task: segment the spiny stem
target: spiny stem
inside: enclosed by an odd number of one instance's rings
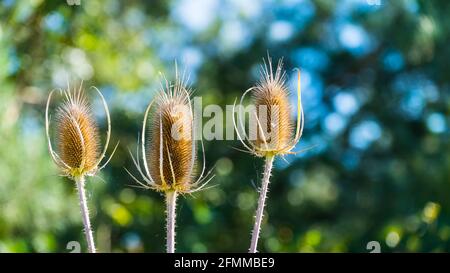
[[[83,222],[85,235],[88,246],[88,251],[91,253],[96,253],[92,230],[91,229],[91,225],[89,217],[89,210],[88,210],[86,197],[85,190],[85,178],[82,176],[75,179],[79,196],[80,208]]]
[[[170,192],[166,192],[166,203],[167,209],[166,207],[167,219],[167,239],[166,237],[167,243],[167,253],[174,253],[175,251],[175,234],[176,206],[177,192],[175,191],[168,191]]]
[[[250,248],[248,253],[257,253],[257,246],[260,232],[264,209],[266,197],[268,189],[269,181],[271,175],[271,171],[273,166],[274,156],[267,156],[265,161],[265,165],[262,184],[259,197],[257,211],[256,211],[254,227],[253,228]]]

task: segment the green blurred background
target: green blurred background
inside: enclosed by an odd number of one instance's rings
[[[50,90],[65,86],[67,77],[74,83],[84,80],[86,86],[95,85],[104,93],[112,113],[113,127],[112,143],[120,140],[120,146],[111,163],[96,177],[90,178],[87,187],[96,242],[100,252],[165,252],[164,197],[155,192],[138,189],[123,168],[134,170],[127,148],[134,149],[145,108],[157,89],[160,71],[173,78],[175,60],[191,74],[190,82],[197,96],[202,96],[204,104],[230,104],[257,80],[259,65],[268,52],[276,59],[284,57],[291,91],[295,89],[294,67],[301,67],[306,124],[303,136],[295,151],[317,145],[313,150],[276,161],[259,248],[263,252],[368,252],[366,246],[369,241],[379,241],[382,252],[450,252],[450,119],[450,75],[448,68],[450,61],[450,2],[445,0],[339,0],[221,1],[217,0],[129,1],[108,0],[96,1],[81,0],[81,6],[71,6],[65,1],[21,0],[0,0],[0,252],[68,252],[66,246],[69,241],[79,241],[86,250],[74,183],[60,176],[47,151],[44,129],[44,105]],[[179,199],[177,230],[177,252],[244,252],[248,249],[257,197],[256,189],[262,172],[262,160],[232,149],[241,145],[236,141],[205,141],[207,167],[215,166],[214,188]],[[94,99],[95,114],[103,131],[106,127],[99,100]]]

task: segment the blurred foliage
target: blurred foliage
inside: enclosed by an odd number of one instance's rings
[[[190,73],[195,95],[202,96],[204,104],[230,104],[258,79],[258,65],[268,52],[276,59],[284,56],[291,90],[295,90],[295,78],[291,68],[301,67],[306,123],[304,135],[296,150],[315,147],[305,152],[278,160],[271,185],[260,248],[264,252],[367,252],[366,245],[369,241],[380,241],[382,251],[433,252],[450,252],[450,119],[450,75],[447,68],[450,61],[450,3],[445,0],[340,0],[220,1],[216,0],[132,1],[105,0],[81,2],[81,6],[70,6],[64,1],[22,0],[1,0],[0,8],[0,252],[65,252],[68,241],[79,240],[85,248],[74,185],[58,173],[48,154],[44,134],[44,104],[50,90],[65,86],[67,79],[74,83],[84,80],[86,86],[95,85],[104,93],[112,111],[113,139],[121,144],[111,163],[99,176],[89,179],[88,188],[92,220],[99,250],[105,252],[164,252],[165,242],[163,197],[157,193],[138,189],[123,168],[134,169],[127,149],[134,150],[145,107],[158,88],[161,71],[173,78],[175,60]],[[182,252],[245,252],[248,248],[257,195],[255,188],[261,175],[263,161],[231,148],[240,147],[237,141],[205,141],[208,167],[216,166],[215,187],[179,200],[176,249]],[[100,124],[105,130],[104,116],[96,100],[94,106]]]

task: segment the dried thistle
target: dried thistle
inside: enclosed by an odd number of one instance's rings
[[[297,118],[297,122],[294,136],[294,129],[290,115],[291,110],[291,106],[289,102],[289,93],[286,84],[286,75],[283,69],[283,65],[282,60],[279,61],[275,73],[273,73],[271,58],[268,56],[268,65],[265,61],[261,69],[261,78],[257,85],[245,91],[240,100],[241,105],[247,93],[251,92],[252,101],[256,111],[252,113],[256,121],[256,139],[250,139],[246,134],[242,135],[239,133],[245,130],[243,122],[240,113],[238,113],[239,123],[239,129],[233,115],[233,123],[239,139],[249,152],[256,156],[265,158],[265,164],[261,189],[254,224],[249,252],[254,253],[257,251],[257,246],[263,214],[274,157],[279,155],[294,154],[291,150],[295,147],[302,134],[304,122],[304,115],[301,102],[300,71],[298,70]],[[236,100],[233,109],[233,113],[235,113]]]
[[[147,162],[151,174],[160,191],[165,191],[170,190],[182,192],[186,192],[190,190],[192,186],[193,173],[196,157],[195,143],[193,139],[193,117],[190,111],[189,100],[189,94],[178,85],[169,93],[162,93],[157,102],[157,109],[154,117],[154,121],[151,125],[151,137],[148,142],[147,158],[152,158],[155,151],[160,151],[160,156],[153,160]]]
[[[167,211],[167,252],[175,252],[175,213],[176,199],[179,194],[192,193],[204,189],[205,185],[211,180],[210,171],[205,175],[205,159],[202,141],[203,165],[200,175],[195,180],[196,174],[197,145],[195,141],[194,118],[190,97],[191,90],[186,87],[186,81],[176,73],[176,80],[173,85],[165,79],[156,97],[148,106],[145,113],[142,130],[142,139],[140,145],[138,139],[137,159],[130,153],[134,163],[144,182],[140,181],[127,170],[131,177],[144,188],[151,189],[162,192],[166,195]],[[146,127],[152,105],[156,108],[151,117],[150,139],[146,140]],[[141,152],[138,151],[141,145]]]
[[[234,117],[233,122],[239,139],[249,152],[259,157],[264,157],[290,154],[294,154],[291,150],[295,147],[302,134],[304,122],[304,115],[301,100],[300,77],[300,72],[298,69],[298,86],[297,107],[298,115],[295,133],[293,123],[290,115],[291,111],[291,105],[289,101],[289,92],[286,85],[286,74],[283,70],[283,64],[282,60],[279,61],[275,73],[273,73],[271,58],[269,57],[267,62],[261,68],[261,77],[258,83],[253,87],[244,92],[240,100],[241,106],[246,95],[251,92],[252,103],[255,107],[253,114],[256,121],[256,139],[251,139],[246,135],[240,135],[245,130],[242,119],[239,114],[239,124]],[[232,111],[235,113],[236,100]]]
[[[106,115],[108,126],[105,146],[102,152],[100,150],[100,139],[98,127],[93,117],[91,107],[86,98],[81,84],[78,89],[71,90],[69,84],[67,90],[58,90],[64,95],[65,101],[56,109],[56,125],[58,154],[53,148],[50,136],[50,127],[49,108],[52,96],[55,90],[51,91],[47,100],[45,117],[46,119],[46,133],[50,155],[55,163],[59,168],[63,175],[76,182],[79,195],[80,204],[86,238],[88,244],[89,252],[95,252],[95,246],[90,225],[89,212],[87,206],[85,191],[85,176],[92,176],[105,167],[113,155],[117,145],[110,157],[103,166],[99,166],[105,155],[109,144],[111,129],[110,117],[108,107],[104,98],[100,91],[94,87],[92,88],[100,95]]]

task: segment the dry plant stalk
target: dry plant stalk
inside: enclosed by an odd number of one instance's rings
[[[203,163],[202,171],[195,181],[196,174],[197,146],[195,141],[194,118],[190,97],[190,91],[186,86],[185,76],[179,77],[177,71],[175,84],[171,84],[165,78],[156,97],[147,107],[144,117],[141,144],[138,139],[137,158],[130,153],[137,169],[144,181],[140,181],[127,170],[131,177],[144,188],[151,189],[164,193],[166,197],[167,228],[167,253],[175,253],[175,235],[176,201],[179,194],[192,193],[204,189],[205,185],[211,180],[210,171],[205,176],[205,159],[202,141]],[[151,117],[150,137],[146,141],[146,127],[152,105],[156,108]]]
[[[94,87],[92,88],[100,95],[106,115],[108,125],[106,141],[103,151],[100,150],[100,137],[98,127],[93,116],[90,104],[88,103],[81,83],[78,89],[71,90],[69,84],[66,91],[59,89],[60,93],[64,95],[64,101],[57,109],[56,114],[57,148],[59,155],[53,148],[50,136],[50,129],[49,106],[55,89],[49,95],[46,106],[46,135],[50,154],[54,162],[59,168],[63,175],[76,182],[76,186],[78,191],[81,213],[89,252],[94,253],[96,252],[91,226],[85,191],[85,177],[94,175],[100,170],[104,168],[111,158],[115,149],[105,164],[99,166],[106,154],[109,143],[111,131],[111,125],[108,107],[104,98],[100,91]]]
[[[240,100],[241,106],[247,93],[251,92],[252,101],[256,111],[253,113],[256,120],[256,128],[257,126],[256,138],[250,140],[246,134],[242,135],[238,132],[243,132],[245,128],[241,117],[238,112],[238,125],[233,115],[233,123],[239,139],[248,151],[256,156],[265,158],[265,164],[262,183],[258,203],[249,251],[251,253],[257,252],[257,245],[259,237],[264,208],[272,169],[275,156],[295,153],[291,151],[295,146],[299,140],[302,134],[304,122],[304,115],[301,102],[300,71],[298,70],[297,118],[297,122],[294,135],[294,127],[290,118],[291,106],[289,100],[289,93],[286,84],[286,75],[283,69],[283,65],[282,60],[279,61],[275,73],[273,72],[271,58],[268,56],[268,65],[265,61],[261,69],[261,78],[257,85],[245,91]],[[235,112],[236,101],[235,100],[233,113]]]

